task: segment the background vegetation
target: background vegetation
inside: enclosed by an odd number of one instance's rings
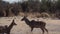
[[[3,17],[1,16],[5,17],[9,16],[14,15],[16,16],[20,14],[21,12],[26,14],[26,16],[28,12],[30,16],[31,12],[33,14],[38,14],[36,13],[41,14],[36,17],[42,17],[40,16],[44,17],[42,16],[49,17],[54,17],[52,18],[56,17],[60,19],[60,0],[52,0],[54,1],[50,0],[40,0],[42,1],[38,0],[30,0],[22,2],[15,3],[9,4],[11,3],[0,0],[0,16]],[[45,14],[46,14],[46,15],[45,16]]]

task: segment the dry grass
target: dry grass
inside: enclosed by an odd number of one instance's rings
[[[29,31],[31,30],[29,26],[23,21],[21,21],[22,17],[18,16],[19,17],[4,17],[0,18],[0,26],[3,25],[1,26],[8,25],[9,26],[14,18],[16,18],[15,21],[16,24],[17,22],[17,26],[14,26],[11,31],[11,34],[33,34],[31,33],[36,34],[41,34],[42,33],[41,29],[37,28],[34,28],[33,32]],[[49,34],[60,34],[60,20],[56,20],[48,19],[39,18],[40,21],[43,21],[47,23],[46,27],[49,31]],[[28,17],[29,20],[33,20],[31,19],[37,20],[37,18],[30,18]],[[45,34],[46,34],[46,33],[45,32]]]

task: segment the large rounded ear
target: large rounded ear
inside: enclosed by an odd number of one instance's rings
[[[14,19],[13,18],[12,23],[14,23]]]
[[[11,21],[14,22],[14,19]]]

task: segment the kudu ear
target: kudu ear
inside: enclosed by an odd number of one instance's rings
[[[13,21],[11,22],[14,22],[14,18]]]

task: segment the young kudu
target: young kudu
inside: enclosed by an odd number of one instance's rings
[[[35,21],[35,20],[30,21],[25,17],[22,18],[21,21],[25,21],[25,23],[31,27],[31,33],[33,31],[33,28],[41,28],[42,31],[42,34],[44,34],[45,31],[47,32],[47,34],[48,34],[48,31],[45,26],[46,26],[46,23],[42,21]],[[44,30],[46,30],[44,31]]]
[[[5,28],[2,28],[2,31],[0,28],[1,32],[0,33],[1,33],[5,34],[3,33],[10,34],[10,32],[13,26],[16,25],[17,25],[14,21],[14,19],[11,24],[10,24],[8,28],[6,24]]]

